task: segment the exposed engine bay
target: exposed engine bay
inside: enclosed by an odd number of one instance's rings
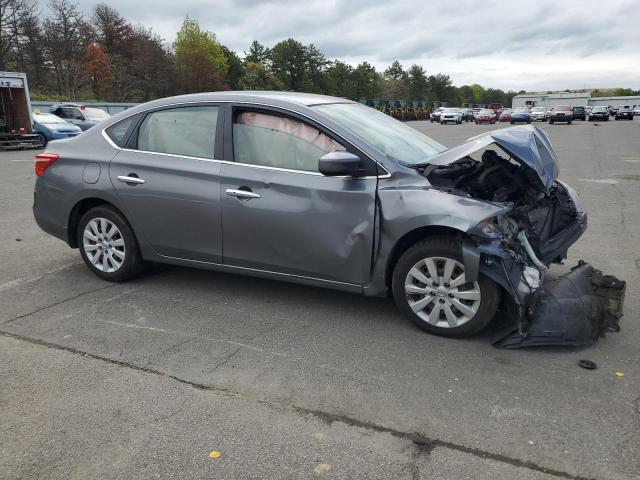
[[[569,186],[554,178],[547,178],[546,186],[543,176],[528,164],[508,153],[497,144],[483,146],[482,153],[467,151],[463,157],[440,165],[426,165],[422,172],[434,188],[456,195],[463,196],[504,206],[504,213],[486,219],[468,233],[475,243],[467,249],[478,252],[480,271],[498,283],[508,292],[511,303],[504,308],[502,321],[493,342],[503,349],[545,345],[590,345],[607,332],[618,331],[625,291],[625,282],[606,275],[583,262],[559,278],[544,278],[550,263],[560,263],[566,258],[568,246],[574,243],[586,229],[586,215],[575,192]]]
[[[541,184],[534,171],[498,154],[494,149],[487,149],[482,154],[480,162],[468,156],[449,165],[433,169],[426,176],[432,184],[451,193],[455,193],[486,201],[510,204],[511,209],[507,215],[496,218],[493,226],[502,234],[503,240],[514,240],[523,230],[537,257],[545,264],[562,261],[566,252],[557,252],[550,240],[575,222],[579,212],[569,194],[568,187],[555,180],[548,190]]]

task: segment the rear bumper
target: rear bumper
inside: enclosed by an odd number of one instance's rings
[[[568,122],[573,120],[573,116],[555,115],[551,115],[550,117],[549,115],[549,120],[556,122]]]
[[[60,213],[58,197],[60,196],[56,189],[39,178],[36,182],[34,192],[34,200],[32,209],[35,221],[42,230],[51,235],[62,240],[69,245],[69,236],[66,221],[60,218]]]

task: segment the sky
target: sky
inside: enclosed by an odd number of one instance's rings
[[[485,87],[532,91],[618,87],[640,89],[640,0],[446,0],[285,0],[257,1],[246,0],[106,0],[132,23],[150,27],[170,44],[186,15],[199,21],[201,27],[216,34],[219,41],[242,56],[252,41],[257,40],[268,47],[290,37],[307,44],[312,43],[330,59],[338,59],[354,65],[366,60],[381,71],[397,59],[406,68],[415,63],[424,67],[429,74],[448,73],[455,85],[478,83]],[[79,0],[80,8],[88,15],[98,0]]]

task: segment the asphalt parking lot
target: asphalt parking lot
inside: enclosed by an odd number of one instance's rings
[[[589,229],[570,252],[567,268],[582,259],[629,282],[621,331],[586,349],[499,350],[491,346],[488,332],[464,341],[439,338],[418,331],[397,312],[391,301],[252,278],[181,268],[159,268],[128,284],[107,284],[87,271],[77,251],[39,230],[31,215],[34,152],[0,153],[0,478],[218,478],[547,479],[640,479],[640,120],[620,122],[542,125],[550,134],[560,161],[560,177],[576,188],[589,214]],[[415,127],[449,146],[501,125],[446,125],[412,122]],[[579,359],[594,360],[600,368],[591,372],[577,367]]]

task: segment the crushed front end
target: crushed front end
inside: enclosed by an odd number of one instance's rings
[[[460,147],[448,151],[425,168],[424,174],[433,186],[452,194],[466,196],[504,207],[499,214],[482,220],[467,232],[467,238],[462,245],[466,270],[484,274],[501,286],[506,293],[496,331],[495,345],[506,348],[543,345],[589,345],[608,331],[618,331],[626,283],[582,263],[563,276],[554,279],[546,273],[551,263],[560,263],[566,258],[568,249],[587,229],[587,215],[576,193],[571,187],[557,179],[557,162],[546,133],[534,127],[515,127],[476,137]],[[445,156],[457,149],[454,155]]]

